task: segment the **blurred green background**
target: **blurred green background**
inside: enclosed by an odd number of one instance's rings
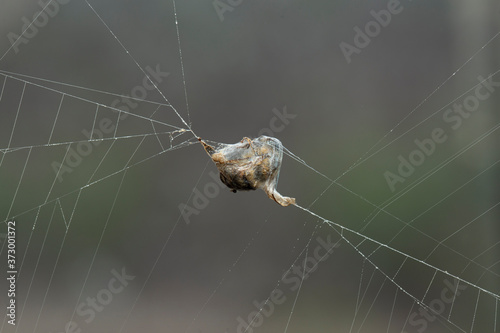
[[[52,2],[44,11],[53,10],[44,24],[40,15],[37,30],[27,30],[15,47],[11,47],[12,36],[20,34],[47,2],[3,1],[0,5],[0,87],[0,212],[3,221],[16,219],[19,274],[17,284],[17,328],[1,320],[1,332],[174,332],[241,332],[239,316],[248,322],[248,316],[277,289],[287,298],[246,332],[369,332],[417,332],[424,327],[418,306],[408,294],[428,304],[441,299],[448,273],[471,282],[452,307],[446,303],[440,317],[425,322],[425,332],[492,332],[499,313],[496,296],[500,293],[499,150],[500,93],[495,86],[473,112],[456,113],[453,104],[462,105],[467,97],[474,98],[479,75],[500,83],[499,1],[401,1],[395,14],[347,60],[341,49],[342,42],[355,46],[356,28],[377,27],[374,15],[394,5],[396,1],[175,1],[179,36],[172,1],[91,1],[69,1]],[[228,143],[270,132],[309,167],[285,155],[277,189],[320,216],[402,252],[395,252],[347,231],[329,225],[296,207],[279,207],[261,191],[234,194],[214,180],[215,166],[190,133],[173,133],[174,127],[187,128],[171,108],[154,103],[171,104],[202,139]],[[341,243],[303,282],[299,294],[282,277],[292,265],[301,266],[319,244],[318,237]],[[384,173],[398,174],[399,156],[408,160],[435,129],[441,129],[446,137],[392,192]],[[1,239],[0,303],[6,307],[6,241]],[[142,89],[146,67],[162,72],[157,86],[168,102],[155,90]],[[110,282],[122,269],[132,277],[120,292],[110,292]],[[89,141],[87,133],[109,128],[102,141]],[[62,162],[72,170],[57,177],[53,167]],[[122,101],[120,96],[133,94],[152,102]],[[459,126],[443,117],[451,112],[462,120]],[[79,312],[90,309],[93,297],[98,301],[93,316]],[[184,204],[197,212],[185,217],[179,211]],[[119,114],[108,105],[140,116]],[[428,264],[406,258],[404,253]]]

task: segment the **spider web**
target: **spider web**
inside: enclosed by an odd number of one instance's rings
[[[466,134],[457,130],[457,142],[417,171],[417,176],[393,194],[369,189],[387,187],[371,181],[377,164],[413,150],[412,140],[426,136],[435,127],[444,126],[437,117],[500,72],[494,65],[488,74],[467,69],[489,49],[498,45],[498,32],[478,47],[417,105],[393,122],[376,143],[361,149],[351,165],[336,173],[301,156],[307,155],[305,146],[287,144],[286,154],[295,164],[285,163],[282,172],[286,174],[286,168],[311,171],[296,187],[308,189],[295,193],[299,204],[285,211],[278,206],[255,216],[257,227],[206,226],[225,219],[240,225],[246,220],[221,213],[229,205],[260,199],[220,194],[190,227],[185,225],[177,208],[180,201],[190,203],[196,194],[189,189],[199,187],[207,177],[208,162],[192,184],[175,181],[176,173],[195,152],[205,158],[201,150],[186,148],[198,144],[191,125],[188,91],[176,2],[169,9],[172,35],[181,84],[177,91],[178,101],[171,104],[151,73],[92,3],[85,1],[83,8],[92,15],[109,47],[124,57],[136,73],[136,86],[150,87],[147,98],[139,98],[1,69],[2,85],[0,96],[3,130],[0,166],[4,222],[15,220],[18,224],[18,291],[17,326],[11,328],[4,316],[1,331],[28,332],[68,330],[68,323],[76,323],[81,330],[126,332],[146,328],[173,331],[297,331],[310,329],[352,332],[408,331],[497,332],[499,290],[498,255],[498,198],[490,183],[498,179],[498,153],[495,149],[500,125],[494,111],[483,110],[486,125],[477,119]],[[124,265],[137,278],[121,293],[88,323],[78,314],[78,306],[107,286],[112,269],[120,271]],[[149,172],[155,172],[156,180],[165,182],[168,189],[160,201],[167,206],[162,211],[168,218],[147,214],[148,203],[137,197]],[[281,278],[299,267],[307,267],[320,238],[333,237],[338,247],[307,273],[302,269],[295,291]],[[215,237],[208,258],[215,269],[191,257],[208,250],[196,240],[226,227],[225,238]],[[282,243],[268,237],[279,232],[271,225],[278,222],[291,237]],[[278,262],[259,264],[259,258],[273,251],[282,252]],[[455,77],[464,72],[464,88],[445,92]],[[134,109],[113,106],[115,100],[125,98],[134,103]],[[293,192],[291,172],[278,186]],[[288,299],[282,304],[273,304],[273,295],[280,290]],[[180,261],[175,261],[176,250],[194,251]],[[205,272],[201,277],[179,282],[179,277]],[[161,164],[170,165],[165,177],[158,177]],[[245,237],[228,240],[230,234],[241,229]],[[214,245],[225,240],[234,254]],[[447,94],[444,102],[432,99],[439,93]],[[128,261],[115,252],[119,250],[135,259]],[[271,205],[264,198],[249,205]],[[457,207],[453,202],[470,203],[470,207]],[[485,104],[497,105],[494,95]],[[173,106],[186,105],[182,113]],[[241,204],[243,212],[253,212]],[[326,174],[341,174],[335,179]],[[134,239],[120,239],[123,234]],[[483,79],[473,82],[480,73]],[[187,267],[194,262],[198,268]],[[2,255],[6,248],[2,241]]]

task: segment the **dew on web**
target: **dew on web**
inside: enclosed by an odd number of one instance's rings
[[[498,279],[498,263],[485,260],[481,256],[498,248],[498,242],[493,241],[473,255],[449,245],[448,240],[464,232],[478,220],[499,207],[495,201],[485,210],[449,231],[441,238],[425,232],[414,224],[415,220],[496,167],[500,161],[495,161],[454,188],[411,219],[405,219],[387,208],[401,196],[396,194],[381,203],[377,203],[339,180],[431,118],[410,124],[412,128],[385,144],[396,128],[405,122],[446,85],[488,45],[496,39],[497,33],[450,75],[388,131],[336,179],[320,165],[310,166],[301,153],[295,154],[288,150],[300,151],[299,147],[283,147],[278,138],[261,136],[254,139],[246,138],[235,144],[221,144],[206,140],[199,140],[219,171],[220,179],[233,192],[261,189],[273,200],[282,206],[288,206],[314,219],[314,230],[310,235],[304,230],[295,238],[294,249],[303,237],[309,240],[285,271],[284,276],[300,267],[307,267],[314,252],[313,241],[319,232],[327,230],[338,234],[340,241],[360,258],[360,262],[353,264],[361,268],[352,285],[346,287],[324,283],[324,289],[347,290],[354,301],[346,331],[353,332],[369,331],[373,324],[383,320],[388,332],[411,331],[417,311],[424,311],[429,317],[455,332],[478,332],[479,327],[497,331],[499,291],[483,281]],[[1,122],[10,123],[4,146],[0,148],[2,173],[15,155],[19,171],[18,178],[5,192],[7,200],[5,221],[16,217],[32,223],[25,254],[40,253],[52,244],[31,242],[40,230],[46,236],[53,233],[53,217],[59,218],[63,231],[49,280],[42,291],[42,299],[31,313],[27,304],[35,298],[30,289],[19,299],[21,320],[34,313],[36,330],[45,313],[45,298],[53,294],[52,280],[62,268],[58,257],[72,256],[64,246],[66,240],[70,243],[71,233],[75,231],[74,220],[85,217],[86,212],[79,211],[82,199],[93,189],[118,176],[118,183],[111,196],[110,208],[103,220],[104,227],[92,252],[93,257],[79,282],[75,282],[77,295],[73,313],[62,321],[78,319],[78,306],[87,295],[87,286],[95,270],[95,259],[101,255],[101,243],[106,229],[113,219],[122,189],[130,179],[129,171],[147,161],[152,162],[160,156],[198,144],[198,138],[191,127],[191,115],[197,112],[189,107],[186,82],[189,77],[183,66],[189,64],[181,50],[182,15],[178,16],[174,1],[173,13],[186,111],[186,120],[171,104],[156,84],[151,82],[165,102],[140,101],[157,108],[144,115],[137,110],[133,112],[50,88],[47,84],[65,84],[2,71],[0,102],[12,92],[11,86],[14,82],[23,88],[11,120],[0,115]],[[70,192],[58,192],[58,179],[64,171],[61,163],[37,202],[31,205],[19,205],[21,195],[27,192],[24,184],[34,172],[32,166],[38,166],[37,154],[60,148],[59,161],[65,161],[81,143],[101,144],[102,154],[95,158],[95,165],[75,171],[73,176],[83,170],[90,171],[82,176],[83,181],[73,183]],[[320,177],[327,186],[308,206],[295,204],[295,199],[281,195],[277,189],[283,154]],[[253,249],[266,231],[262,226],[250,239],[220,279],[206,288],[208,296],[200,302],[195,301],[189,305],[199,310],[183,319],[189,332],[207,323],[203,317],[229,282],[245,289],[234,273]],[[54,94],[58,99],[52,108],[54,116],[45,126],[46,134],[40,141],[17,144],[14,138],[28,118],[23,116],[25,102],[32,97],[35,88],[41,95]],[[335,188],[371,207],[373,211],[363,219],[360,229],[346,227],[346,221],[329,217],[312,207],[331,190]],[[157,260],[146,271],[133,301],[126,303],[119,331],[129,331],[136,314],[142,311],[141,302],[162,254],[179,231],[178,224],[180,216],[169,216],[164,218],[172,227],[161,250],[153,254]],[[66,103],[77,99],[91,106],[91,130],[88,138],[62,140],[57,136],[61,118],[72,111]],[[301,305],[305,297],[311,298],[308,276],[304,269],[297,276],[297,293],[288,295],[289,307],[284,310],[282,331],[292,331],[298,317],[307,312]],[[408,186],[405,193],[410,191],[475,145],[483,142],[500,127],[496,125]],[[256,323],[272,304],[274,292],[286,286],[281,278],[274,286],[274,279],[260,282],[261,286],[272,281],[270,296],[249,312],[255,315],[247,321],[246,331],[254,330]],[[402,250],[392,242],[409,230],[429,243],[427,250],[423,255],[411,249]],[[368,236],[377,216],[392,220],[401,225],[400,231],[388,238]],[[84,1],[103,26],[103,31],[112,37],[138,70],[147,76],[138,60],[89,2]],[[95,134],[99,114],[111,111],[117,113],[113,119],[114,130],[106,138]],[[120,118],[124,114],[146,125],[140,134],[122,134]],[[123,164],[117,169],[106,169],[106,163],[121,145],[129,145]],[[465,265],[444,266],[431,260],[436,255],[457,257]],[[176,123],[157,120],[160,107],[168,108],[176,117]],[[156,150],[152,153],[143,148],[148,139],[155,143]],[[185,265],[171,265],[173,273],[183,272]],[[30,262],[26,261],[26,269],[19,269],[19,275],[29,275]],[[479,85],[470,85],[468,90],[452,100],[451,104]],[[410,300],[411,306],[399,310],[402,299]],[[45,210],[49,211],[49,223],[40,223]],[[38,256],[30,281],[36,281],[36,269],[40,260]],[[386,319],[372,318],[385,310],[389,313]],[[442,292],[440,282],[447,279],[450,284]],[[417,272],[423,276],[419,281],[411,278]],[[344,267],[338,265],[335,270],[342,273]],[[328,306],[337,305],[335,300],[329,300]],[[490,77],[497,75],[500,71],[495,68]],[[169,193],[176,196],[176,189],[169,189]],[[446,304],[446,311],[435,307]],[[96,207],[106,206],[101,202],[95,202]],[[148,155],[137,158],[145,150]],[[283,253],[291,250],[282,246]],[[297,196],[302,204],[303,194]],[[202,172],[196,184],[204,177]],[[148,236],[155,233],[147,229]],[[74,89],[88,90],[81,86]],[[5,328],[5,319],[0,330]]]

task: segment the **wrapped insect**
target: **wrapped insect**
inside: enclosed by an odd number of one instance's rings
[[[223,183],[230,188],[233,192],[263,189],[269,197],[282,206],[287,206],[291,204],[295,204],[295,198],[285,197],[276,191],[283,154],[283,148],[282,144],[278,139],[266,136],[261,136],[252,140],[245,136],[239,143],[233,144],[223,144],[216,148],[209,145],[200,138],[198,138],[204,148],[216,165],[220,173],[220,178]]]

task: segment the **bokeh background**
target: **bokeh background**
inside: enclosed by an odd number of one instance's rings
[[[342,42],[354,45],[355,27],[363,28],[375,18],[371,12],[385,10],[395,1],[175,1],[146,1],[91,1],[58,1],[58,12],[14,49],[9,38],[19,34],[47,2],[3,0],[0,5],[0,84],[2,91],[0,102],[0,218],[17,222],[17,327],[0,320],[1,332],[243,332],[238,317],[245,319],[276,290],[283,292],[285,302],[264,310],[247,332],[494,332],[499,313],[497,296],[500,292],[499,157],[500,92],[494,91],[453,130],[443,117],[446,111],[473,94],[479,76],[500,82],[499,1],[401,0],[398,13],[348,62],[340,47]],[[364,238],[332,226],[296,207],[279,207],[261,191],[235,194],[214,184],[215,167],[190,133],[169,133],[176,129],[157,122],[187,128],[170,107],[153,103],[171,104],[202,139],[231,143],[269,131],[307,165],[285,155],[277,189],[320,216],[402,252],[394,252]],[[383,173],[397,173],[399,155],[407,159],[417,148],[415,141],[429,138],[436,127],[443,130],[447,138],[392,192]],[[292,265],[301,266],[319,244],[318,237],[341,245],[304,278],[298,295],[293,283],[279,282]],[[451,278],[444,271],[470,282],[452,306],[446,303],[440,317],[425,320],[411,295],[427,304],[439,299]],[[168,101],[151,89],[144,98],[155,103],[139,102],[132,108],[115,95],[129,95],[142,85],[147,66],[165,73],[157,86]],[[104,141],[89,141],[85,134],[107,119],[115,129],[119,114],[105,106],[112,105],[137,115],[120,120],[116,132],[104,133]],[[58,182],[54,168],[81,142],[91,144],[91,153],[68,162],[75,164]],[[7,306],[6,240],[1,238],[0,304]],[[115,271],[131,276],[119,292],[109,292]],[[179,210],[186,205],[197,211],[186,217]],[[198,194],[213,190],[205,200]],[[91,317],[92,299],[98,300]],[[424,262],[407,259],[404,253]]]

